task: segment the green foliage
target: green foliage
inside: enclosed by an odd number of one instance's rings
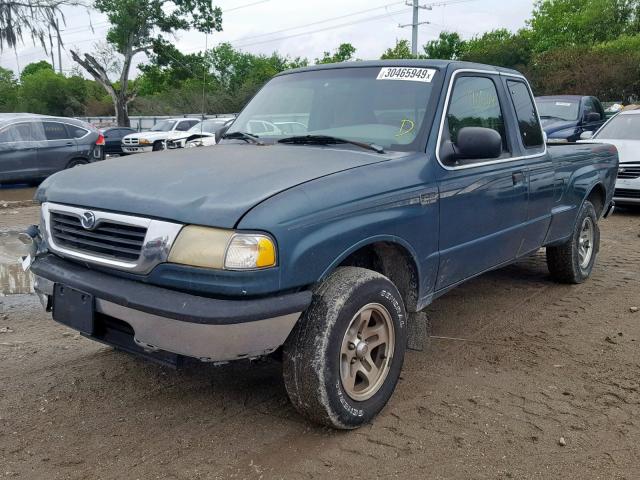
[[[49,62],[42,60],[44,61],[34,62],[29,64],[25,66],[21,73],[21,80],[27,76],[37,72],[41,70],[49,70],[54,71],[52,66]]]
[[[380,59],[408,59],[415,58],[412,54],[410,44],[408,40],[397,40],[395,46],[386,50],[382,55]]]
[[[458,52],[458,57],[462,60],[487,64],[517,69],[529,64],[532,55],[528,32],[522,30],[518,33],[514,34],[505,29],[498,29],[486,33],[479,37],[475,37],[461,45]]]
[[[33,113],[67,116],[80,115],[84,113],[84,104],[86,100],[86,89],[83,84],[84,80],[77,77],[70,79],[49,69],[40,69],[22,79],[20,87],[20,104],[21,110]]]
[[[14,112],[17,106],[18,84],[12,71],[4,68],[0,67],[0,112]]]
[[[323,57],[320,59],[316,58],[315,63],[320,64],[337,63],[354,60],[356,49],[352,44],[348,43],[342,43],[333,53],[326,51],[323,53]]]
[[[106,15],[111,25],[107,33],[107,41],[113,45],[119,53],[124,54],[130,49],[160,47],[165,43],[161,34],[170,34],[180,30],[192,29],[208,33],[221,30],[221,10],[207,0],[96,0],[94,4],[95,8]]]
[[[535,5],[529,25],[533,50],[538,53],[565,46],[590,46],[615,39],[624,34],[632,34],[639,33],[639,23],[640,1],[636,0],[539,0]]]
[[[455,60],[459,58],[465,43],[461,38],[458,33],[444,31],[440,33],[438,40],[429,41],[423,48],[426,58],[434,59]]]

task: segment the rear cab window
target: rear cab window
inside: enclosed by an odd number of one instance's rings
[[[518,80],[507,80],[508,92],[513,104],[518,124],[519,132],[522,143],[525,149],[537,149],[544,148],[544,141],[541,127],[532,96],[527,85],[523,82]]]

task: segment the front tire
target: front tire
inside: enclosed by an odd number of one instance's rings
[[[74,159],[76,160],[71,160],[68,164],[66,168],[68,169],[83,165],[86,165],[88,162],[86,160],[78,159]]]
[[[395,388],[403,363],[407,339],[407,320],[403,300],[394,284],[381,274],[363,268],[344,267],[338,269],[315,289],[312,303],[289,336],[283,350],[283,373],[286,389],[295,408],[311,421],[339,429],[354,429],[373,419],[387,403]]]
[[[546,252],[547,264],[552,277],[557,281],[562,283],[577,284],[582,283],[591,275],[599,249],[600,235],[598,224],[598,216],[592,203],[587,200],[583,204],[577,219],[573,234],[567,242],[559,246],[547,247]]]

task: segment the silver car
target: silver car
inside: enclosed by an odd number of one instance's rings
[[[590,138],[589,132],[584,132],[581,137],[584,140],[596,141],[611,144],[617,148],[619,155],[619,167],[614,196],[614,201],[619,205],[640,205],[640,110],[628,110],[621,112],[609,120]]]

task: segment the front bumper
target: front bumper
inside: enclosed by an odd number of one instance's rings
[[[47,306],[51,305],[54,284],[59,283],[94,295],[96,316],[105,325],[97,330],[96,340],[111,343],[106,335],[113,318],[131,328],[135,344],[148,352],[162,351],[197,358],[204,361],[222,361],[258,357],[270,353],[283,344],[303,311],[307,308],[311,301],[311,292],[306,291],[258,299],[239,300],[217,299],[193,295],[117,277],[90,269],[50,254],[38,256],[30,267],[35,277],[35,290]]]
[[[141,153],[150,152],[153,150],[153,146],[130,146],[122,145],[122,151],[125,153],[133,154],[134,153]]]

